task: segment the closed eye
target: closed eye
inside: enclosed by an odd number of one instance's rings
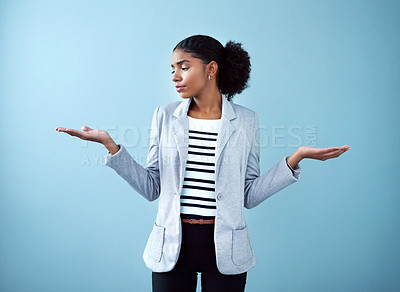
[[[183,68],[180,68],[184,71],[185,71],[189,69],[190,68],[185,68],[187,67]],[[176,71],[172,71],[171,74],[174,74],[175,72]]]

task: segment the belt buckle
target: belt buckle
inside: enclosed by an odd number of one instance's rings
[[[195,224],[193,222],[193,219],[189,219],[189,223],[191,224]]]

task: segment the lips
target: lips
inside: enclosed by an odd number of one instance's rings
[[[176,86],[176,89],[178,92],[184,89],[186,87],[184,86]]]

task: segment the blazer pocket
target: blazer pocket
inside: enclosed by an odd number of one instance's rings
[[[165,228],[154,224],[153,229],[150,235],[149,240],[149,254],[150,258],[156,262],[160,262],[161,260],[165,234]]]
[[[249,238],[248,231],[247,227],[246,227],[242,229],[233,230],[232,247],[232,260],[235,265],[241,265],[245,264],[252,259],[253,255],[253,252]]]

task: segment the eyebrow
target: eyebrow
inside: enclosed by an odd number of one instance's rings
[[[179,61],[175,64],[179,65],[185,62],[191,62],[188,60],[182,60],[180,61]],[[173,67],[175,66],[171,64],[172,69]]]

